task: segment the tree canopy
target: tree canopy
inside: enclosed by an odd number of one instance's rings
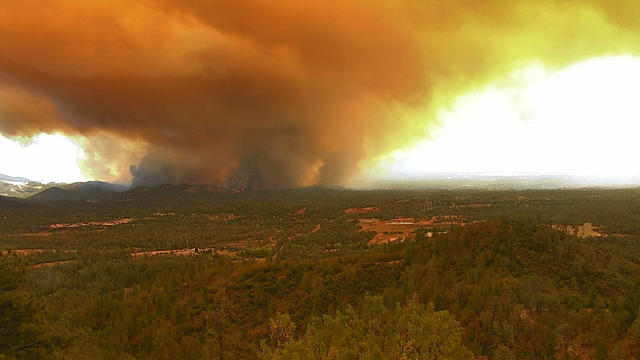
[[[269,342],[261,345],[260,360],[293,359],[333,359],[348,360],[352,359],[375,360],[379,359],[400,360],[434,360],[439,359],[460,360],[471,359],[473,354],[462,345],[462,327],[448,311],[435,311],[432,303],[425,306],[414,297],[404,306],[398,305],[391,310],[384,306],[382,297],[366,296],[362,302],[356,307],[349,306],[344,312],[338,312],[334,315],[326,315],[311,322],[303,335],[297,338],[290,335],[294,327],[287,314],[278,314],[270,321],[269,332]]]

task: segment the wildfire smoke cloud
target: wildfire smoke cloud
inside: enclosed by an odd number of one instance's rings
[[[535,60],[553,66],[607,53],[636,53],[639,48],[639,8],[630,2],[588,1],[541,2],[537,1],[399,1],[367,0],[307,2],[286,0],[188,1],[157,0],[131,1],[39,0],[38,4],[12,1],[2,4],[0,23],[0,133],[11,136],[31,136],[41,132],[59,132],[88,139],[83,144],[90,154],[85,167],[111,179],[131,174],[133,184],[184,183],[243,183],[252,188],[277,188],[315,184],[341,184],[358,170],[358,164],[426,135],[433,108],[444,106],[459,94]]]

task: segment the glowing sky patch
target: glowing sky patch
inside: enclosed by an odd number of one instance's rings
[[[79,162],[84,156],[82,149],[65,136],[58,134],[42,134],[37,136],[29,143],[25,145],[7,138],[0,135],[0,173],[12,176],[26,177],[31,180],[43,182],[73,182],[86,180],[80,169]]]
[[[462,96],[450,109],[444,109],[439,112],[437,125],[432,128],[430,137],[410,149],[396,151],[379,165],[384,178],[401,178],[407,176],[426,176],[440,174],[526,175],[565,175],[619,182],[636,181],[640,179],[640,167],[636,166],[640,148],[640,58],[629,56],[613,56],[592,59],[555,71],[549,71],[541,66],[532,66],[476,92]]]

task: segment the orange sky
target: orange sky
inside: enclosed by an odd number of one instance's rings
[[[230,184],[240,182],[259,189],[316,184],[340,185],[356,171],[359,163],[419,140],[427,133],[435,110],[448,104],[459,95],[535,61],[553,67],[604,54],[637,54],[640,49],[640,6],[632,2],[588,1],[394,1],[372,0],[305,2],[285,0],[187,1],[157,0],[130,1],[40,0],[37,7],[31,2],[9,1],[2,4],[0,30],[0,133],[9,136],[28,136],[59,131],[71,135],[81,135],[87,157],[84,170],[90,177],[113,181],[133,178],[134,184],[174,182]]]

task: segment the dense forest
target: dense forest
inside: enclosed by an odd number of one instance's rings
[[[0,198],[0,359],[631,359],[640,359],[640,193],[639,189],[503,191],[358,191],[316,188],[267,192],[231,192],[209,187],[165,186],[150,188],[137,188],[105,199],[30,202]]]

